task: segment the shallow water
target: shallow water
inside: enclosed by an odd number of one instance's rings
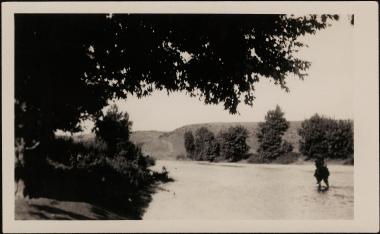
[[[325,192],[318,192],[315,179],[313,165],[270,165],[227,163],[205,163],[181,161],[157,161],[156,170],[164,166],[168,169],[169,175],[176,181],[163,184],[154,196],[142,219],[226,219],[230,220],[237,219],[353,219],[354,209],[353,166],[328,165],[330,172],[330,189]]]

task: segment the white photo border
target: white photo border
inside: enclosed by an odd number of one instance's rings
[[[9,233],[66,232],[379,232],[379,110],[378,29],[378,2],[290,2],[233,2],[219,1],[217,2],[10,2],[2,3],[2,137],[2,160],[3,232]],[[246,220],[216,221],[194,220],[136,221],[132,220],[118,221],[87,221],[15,220],[14,213],[15,204],[14,189],[14,93],[14,13],[210,13],[243,14],[309,14],[313,13],[354,14],[355,18],[354,33],[354,69],[355,73],[354,86],[354,139],[355,149],[354,188],[354,220]]]

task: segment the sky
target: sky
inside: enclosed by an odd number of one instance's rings
[[[261,79],[256,85],[255,100],[252,107],[241,103],[238,108],[240,115],[233,115],[224,109],[222,103],[217,105],[206,105],[197,98],[193,98],[183,93],[172,93],[168,96],[166,91],[154,91],[151,96],[140,99],[130,95],[127,100],[120,100],[112,102],[117,104],[120,110],[128,112],[133,125],[132,131],[146,130],[171,131],[185,125],[197,123],[220,122],[256,122],[263,121],[268,110],[274,109],[278,104],[285,113],[285,118],[290,121],[295,120],[303,120],[317,113],[321,115],[338,119],[353,119],[353,86],[354,80],[353,45],[354,27],[349,22],[347,17],[341,17],[339,21],[333,22],[332,26],[313,34],[300,39],[310,47],[305,47],[298,53],[298,57],[310,61],[312,66],[307,70],[308,75],[303,81],[293,76],[287,78],[287,82],[290,92],[286,92],[266,79]],[[86,131],[91,131],[92,124],[87,121],[84,125]]]

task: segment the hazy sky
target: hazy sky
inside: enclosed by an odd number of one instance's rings
[[[211,122],[241,122],[262,121],[267,111],[275,108],[276,104],[280,105],[288,120],[302,120],[311,116],[315,113],[337,118],[353,118],[353,83],[354,79],[353,62],[353,38],[354,26],[350,25],[348,18],[344,16],[331,26],[301,40],[310,46],[299,51],[299,57],[307,60],[312,63],[308,71],[309,76],[302,81],[294,77],[288,77],[287,82],[290,92],[286,92],[266,79],[262,79],[256,85],[255,100],[252,107],[241,103],[238,108],[240,115],[232,115],[227,111],[223,109],[223,104],[215,105],[205,105],[196,98],[192,98],[182,93],[173,93],[168,96],[165,91],[156,91],[151,96],[141,99],[131,96],[126,100],[116,102],[120,109],[128,112],[133,123],[133,131],[140,130],[151,130],[170,131],[187,124]],[[87,123],[87,132],[91,127]]]

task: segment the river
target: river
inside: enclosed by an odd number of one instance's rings
[[[354,196],[353,177],[354,167],[342,165],[329,165],[330,175],[330,189],[325,192],[318,192],[314,176],[314,168],[313,164],[301,165],[280,165],[258,164],[228,163],[214,163],[187,161],[168,161],[158,160],[154,169],[160,169],[163,165],[168,169],[169,174],[175,181],[160,185],[142,219],[149,220],[182,219],[191,220],[198,219],[225,219],[229,220],[256,219],[353,219],[354,213]]]

